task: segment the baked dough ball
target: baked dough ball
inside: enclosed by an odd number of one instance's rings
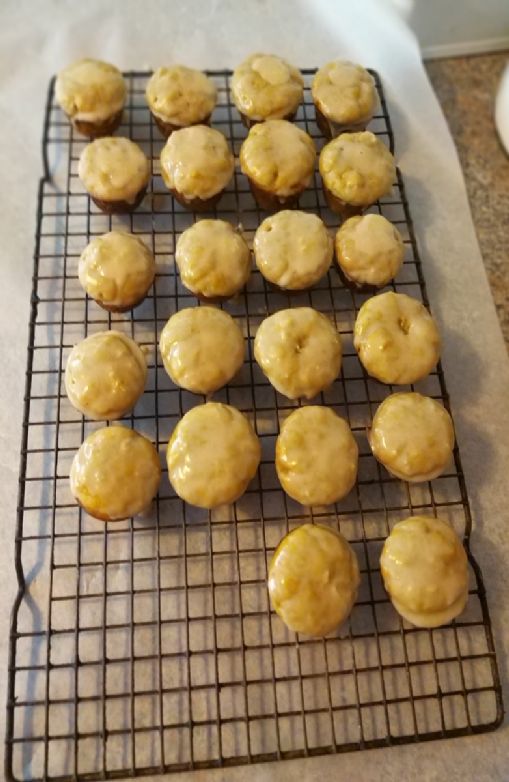
[[[388,148],[370,131],[354,133],[343,133],[323,147],[319,159],[319,169],[323,180],[324,192],[330,208],[344,215],[357,214],[373,204],[380,198],[391,190],[396,174],[394,159]]]
[[[149,440],[137,432],[122,426],[103,427],[87,437],[73,459],[70,475],[70,485],[72,493],[78,502],[90,515],[105,521],[122,520],[138,514],[147,508],[157,492],[160,480],[161,469],[157,450]]]
[[[425,516],[412,516],[396,524],[385,542],[380,561],[382,575],[385,587],[395,608],[401,616],[418,627],[437,627],[448,623],[463,611],[468,597],[468,581],[467,558],[463,545],[452,527],[441,519]]]
[[[453,424],[451,417],[442,404],[431,398],[415,392],[392,394],[381,403],[374,416],[369,437],[370,446],[374,455],[386,468],[390,473],[403,480],[411,482],[431,481],[442,473],[450,461],[455,441]]]
[[[276,549],[269,568],[268,588],[272,607],[290,630],[312,636],[325,636],[345,621],[349,615],[356,599],[360,578],[357,558],[346,540],[341,534],[321,525],[303,524],[286,535]]]
[[[281,58],[274,55],[256,53],[251,55],[234,70],[231,84],[233,100],[241,115],[244,124],[248,127],[254,122],[272,119],[289,119],[294,115],[303,97],[303,79],[298,69],[294,67]]]
[[[342,348],[340,335],[326,316],[309,307],[284,309],[264,319],[259,327],[255,337],[254,350],[255,359],[266,376],[277,391],[291,399],[302,397],[310,399],[333,383],[341,370]]]
[[[164,183],[182,205],[197,210],[209,209],[218,201],[234,174],[234,157],[224,135],[217,130],[204,125],[195,125],[172,132],[161,153],[161,173]]]
[[[244,493],[249,483],[255,476],[261,457],[260,442],[247,418],[235,408],[224,404],[210,402],[191,409],[178,423],[169,441],[167,455],[169,481],[180,498],[193,505],[210,509],[223,504],[233,503]]]
[[[144,354],[137,344],[127,336],[117,331],[110,330],[96,333],[79,342],[72,350],[67,361],[65,373],[65,384],[66,392],[71,403],[76,409],[92,420],[112,420],[120,418],[134,406],[144,390],[147,374],[147,367]]]
[[[282,425],[281,430],[276,442],[276,456],[275,463],[277,474],[283,488],[290,497],[307,506],[332,504],[344,498],[355,484],[358,464],[358,448],[354,437],[347,423],[329,408],[318,406],[306,406],[293,411]]]
[[[318,281],[328,270],[332,261],[333,249],[332,239],[321,219],[312,213],[295,210],[284,210],[267,218],[261,223],[256,232],[253,245],[256,264],[263,276],[269,281],[283,289],[298,290],[308,288]]]
[[[184,309],[174,314],[168,321],[160,336],[160,350],[165,368],[173,382],[177,385],[195,393],[210,394],[228,383],[241,367],[244,359],[245,347],[242,333],[232,317],[227,313],[214,307],[204,306]]]
[[[107,213],[131,211],[138,206],[144,195],[151,173],[149,161],[140,147],[129,139],[120,137],[106,137],[97,139],[85,147],[80,156],[78,167],[78,175],[85,188],[97,206]]]
[[[313,78],[312,87],[312,95],[315,106],[318,124],[324,135],[330,138],[347,129],[363,130],[372,117],[376,104],[376,94],[373,77],[361,66],[345,60],[336,60],[326,64],[319,69]]]
[[[197,296],[208,299],[228,298],[238,292],[247,282],[251,269],[251,256],[248,246],[239,229],[234,229],[230,222],[214,219],[205,219],[196,222],[182,233],[177,242],[175,258],[183,284]]]
[[[277,119],[254,125],[242,145],[240,151],[240,166],[242,171],[248,178],[254,196],[261,207],[267,209],[275,209],[296,203],[300,195],[309,185],[313,176],[316,154],[314,142],[308,134],[288,121]]]
[[[350,217],[341,226],[336,234],[335,245],[337,262],[346,280],[361,288],[365,286],[383,287],[395,277],[403,264],[404,256],[404,245],[400,232],[384,216],[376,214]]]
[[[158,126],[164,135],[168,135],[174,130],[183,127],[203,123],[207,123],[216,103],[217,91],[213,81],[202,72],[182,65],[174,65],[167,67],[160,67],[156,69],[146,85],[146,99],[151,112]]]
[[[437,364],[440,356],[441,341],[436,324],[429,312],[420,301],[407,295],[390,291],[368,299],[361,307],[354,326],[354,345],[360,360],[369,375],[387,384],[411,384],[427,376]]]
[[[89,243],[81,255],[78,267],[78,274],[80,282],[85,291],[104,309],[114,312],[122,312],[133,308],[143,301],[154,279],[156,267],[154,257],[142,240],[132,234],[120,231],[112,231],[96,238]]]
[[[91,59],[82,59],[64,68],[58,75],[55,84],[56,100],[79,132],[92,138],[113,133],[120,123],[126,95],[126,85],[121,73],[115,66],[102,61]]]

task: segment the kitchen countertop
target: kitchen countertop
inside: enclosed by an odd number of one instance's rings
[[[339,55],[371,65],[381,72],[395,131],[397,158],[405,180],[433,310],[444,338],[443,359],[473,515],[472,547],[484,573],[503,687],[508,698],[509,621],[507,596],[509,592],[507,512],[509,505],[509,411],[507,407],[509,364],[478,247],[456,151],[420,61],[417,43],[398,17],[376,0],[354,3],[341,0],[245,0],[190,1],[171,5],[165,0],[153,0],[148,7],[137,0],[90,0],[80,5],[71,0],[5,0],[1,7],[0,92],[4,139],[0,153],[5,198],[0,216],[0,259],[3,271],[3,305],[0,309],[3,381],[0,391],[0,495],[5,519],[0,528],[0,590],[6,607],[12,604],[15,588],[13,561],[14,526],[37,183],[41,173],[40,138],[48,78],[68,62],[82,56],[95,56],[114,62],[123,69],[146,68],[169,59],[205,68],[231,67],[251,50],[271,50],[306,68]],[[505,724],[492,734],[304,760],[176,775],[171,779],[240,782],[282,782],[293,776],[323,782],[357,779],[366,782],[394,779],[459,782],[505,782],[509,765],[509,726]],[[0,617],[0,703],[4,703],[8,617],[6,609]],[[20,57],[19,52],[37,52],[37,57]]]
[[[495,94],[503,70],[509,59],[509,51],[489,55],[452,58],[426,62],[425,66],[449,125],[462,166],[473,219],[485,267],[506,343],[509,348],[509,233],[507,226],[509,211],[509,158],[498,139],[493,117]]]

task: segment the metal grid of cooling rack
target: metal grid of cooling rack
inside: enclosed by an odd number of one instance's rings
[[[136,140],[153,160],[154,174],[148,195],[134,215],[106,217],[88,200],[77,177],[77,162],[83,145],[54,102],[53,82],[49,90],[43,141],[44,176],[40,184],[22,446],[15,563],[19,586],[12,617],[7,708],[6,778],[29,780],[92,780],[319,755],[487,731],[499,725],[504,710],[481,571],[469,553],[471,580],[467,610],[453,625],[434,630],[415,629],[398,618],[382,587],[378,565],[379,551],[392,524],[413,512],[436,513],[450,520],[468,545],[471,520],[458,451],[449,472],[431,483],[410,486],[388,475],[370,455],[364,431],[378,403],[392,390],[366,377],[352,347],[352,322],[365,297],[344,288],[334,267],[313,290],[291,295],[273,289],[255,270],[244,293],[222,306],[237,319],[245,334],[247,358],[240,374],[214,398],[234,404],[250,416],[264,447],[258,476],[236,506],[207,512],[184,505],[171,490],[165,473],[153,509],[142,518],[106,525],[93,520],[73,503],[67,484],[72,455],[95,425],[77,415],[66,398],[62,380],[67,355],[74,343],[88,334],[111,327],[123,330],[151,349],[147,390],[126,422],[155,440],[164,466],[164,449],[173,428],[184,412],[204,399],[173,387],[156,352],[159,331],[173,311],[197,303],[181,284],[172,260],[176,237],[196,219],[176,204],[165,189],[157,169],[162,140],[143,101],[147,73],[128,73],[129,101],[119,133]],[[252,340],[260,319],[282,307],[310,305],[332,317],[344,340],[342,376],[317,399],[347,418],[360,446],[359,481],[352,493],[334,507],[305,509],[284,495],[276,479],[272,454],[279,423],[296,405],[273,391],[253,360]],[[335,635],[319,640],[294,636],[270,610],[266,588],[267,562],[282,536],[294,526],[309,520],[339,528],[352,544],[361,564],[362,586],[350,619]],[[145,239],[155,254],[159,270],[150,296],[131,314],[109,315],[84,296],[77,279],[77,258],[90,238],[120,225]],[[393,288],[428,301],[403,183],[399,171],[392,195],[374,207],[397,225],[405,240],[406,260]],[[250,240],[262,217],[239,170],[213,215],[241,224]],[[220,99],[211,123],[226,134],[237,155],[245,132],[229,97],[229,71],[211,72]],[[325,205],[317,173],[299,206],[318,213],[332,230],[339,222]],[[305,99],[295,120],[321,145],[309,90],[311,70],[305,72]],[[375,74],[381,109],[369,127],[393,148],[393,136],[379,77]],[[415,388],[449,404],[441,367]]]

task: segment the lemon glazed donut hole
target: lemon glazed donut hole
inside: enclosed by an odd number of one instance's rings
[[[113,231],[92,239],[81,255],[78,267],[79,280],[84,290],[102,308],[111,312],[123,312],[131,310],[144,300],[154,280],[156,268],[154,257],[142,240],[132,234],[121,231]]]
[[[368,437],[370,446],[374,456],[392,475],[409,482],[417,482],[430,481],[442,474],[451,460],[455,439],[452,419],[446,409],[438,401],[415,392],[391,394],[381,403],[375,414]]]
[[[261,209],[275,210],[296,205],[300,196],[309,185],[313,176],[316,157],[316,149],[313,141],[308,134],[288,121],[277,119],[264,122],[253,126],[250,130],[240,149],[240,168],[248,179],[254,197]]]
[[[445,520],[428,516],[412,516],[396,524],[385,542],[380,559],[381,572],[385,588],[396,611],[405,619],[417,627],[429,628],[438,627],[450,622],[464,610],[468,597],[468,569],[466,552],[456,532]]]
[[[246,417],[234,407],[219,403],[209,402],[192,409],[179,421],[168,443],[167,456],[169,481],[179,497],[190,504],[203,508],[211,509],[220,505],[233,503],[241,497],[256,474],[261,456],[261,445],[256,433]]]
[[[306,406],[293,411],[283,423],[276,444],[276,453],[275,466],[280,483],[288,495],[305,506],[329,505],[343,499],[353,487],[357,478],[358,458],[358,446],[348,424],[331,409],[323,406]]]
[[[345,218],[361,213],[376,202],[380,198],[390,192],[396,176],[396,170],[393,156],[387,147],[370,131],[354,133],[343,133],[328,143],[322,148],[319,159],[319,168],[322,179],[324,194],[330,209]]]
[[[219,200],[234,174],[234,157],[225,136],[219,131],[204,125],[194,125],[173,132],[163,148],[160,157],[162,178],[166,186],[181,205],[194,211],[206,211],[212,209]]]
[[[97,139],[86,146],[81,153],[78,166],[79,178],[95,204],[106,214],[131,212],[140,204],[144,197],[151,174],[150,163],[141,148],[129,139],[121,137],[104,137]]]
[[[147,375],[147,366],[144,353],[132,339],[117,331],[111,330],[96,333],[79,342],[72,350],[67,360],[65,372],[65,387],[70,403],[82,414],[93,420],[112,420],[120,418],[134,406],[144,391]]]
[[[345,60],[334,60],[321,67],[314,76],[311,90],[314,103],[317,124],[324,135],[330,139],[344,132],[354,132],[363,131],[373,115],[377,103],[375,86],[373,78],[366,69],[359,65]]]
[[[385,384],[412,384],[426,377],[435,367],[439,361],[441,345],[440,335],[434,320],[428,311],[420,301],[407,295],[390,291],[370,298],[360,308],[354,327],[354,346],[365,369],[370,376]]]
[[[126,84],[119,70],[111,64],[93,59],[82,59],[63,69],[57,76],[55,87],[56,99],[76,130],[83,135],[93,138],[111,135],[117,128],[121,122],[126,95]]]
[[[217,99],[217,91],[213,82],[201,71],[180,65],[157,68],[149,80],[146,89],[146,99],[152,115],[162,134],[167,137],[175,130],[185,127],[198,124],[208,124]]]
[[[274,55],[254,53],[234,69],[231,86],[233,99],[244,125],[249,128],[256,123],[271,119],[293,119],[303,96],[303,77],[297,69],[281,58]]]
[[[80,506],[92,516],[102,521],[114,521],[126,519],[139,514],[149,506],[157,492],[160,480],[161,470],[158,453],[152,442],[137,432],[123,426],[113,425],[95,431],[87,437],[73,459],[70,475],[70,490]]]
[[[217,219],[203,219],[196,222],[182,233],[177,242],[175,260],[183,285],[203,301],[220,301],[233,296],[245,286],[251,272],[251,254],[246,241],[243,236],[241,227],[234,228],[229,222]]]
[[[401,234],[386,218],[378,214],[367,214],[351,217],[344,222],[336,233],[335,242],[336,258],[340,275],[346,286],[358,291],[373,291],[384,286],[397,276],[403,263],[405,250]]]
[[[180,310],[170,317],[161,334],[160,341],[160,351],[166,371],[175,384],[192,392],[208,395],[225,385],[233,378],[243,364],[245,352],[244,338],[240,329],[233,318],[226,312],[214,307],[202,306]]]
[[[311,399],[321,391],[329,387],[338,376],[341,368],[342,356],[342,346],[340,334],[326,316],[310,307],[302,307],[281,310],[263,320],[256,333],[254,345],[255,358],[262,371],[276,390],[290,399],[306,398]]]
[[[332,261],[333,251],[333,241],[325,225],[317,215],[299,210],[283,210],[263,220],[256,232],[253,245],[256,264],[265,279],[284,290],[303,290],[313,285],[326,274]]]
[[[344,537],[329,527],[306,523],[294,529],[279,543],[269,567],[268,587],[271,604],[274,610],[290,630],[314,637],[322,637],[332,632],[348,618],[355,602],[360,581],[359,568],[356,555]]]

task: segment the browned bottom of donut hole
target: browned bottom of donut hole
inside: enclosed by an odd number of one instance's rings
[[[337,197],[330,191],[322,180],[323,190],[327,204],[331,210],[345,219],[353,216],[360,215],[371,206],[371,204],[357,205],[350,204]]]
[[[323,134],[328,140],[336,137],[342,133],[352,132],[360,132],[365,130],[369,121],[368,119],[361,122],[355,123],[343,124],[335,122],[327,118],[315,104],[315,115],[316,123]]]
[[[122,109],[110,117],[100,122],[93,122],[76,119],[77,118],[72,119],[72,123],[74,127],[79,133],[92,139],[111,135],[119,126],[121,122],[123,113],[123,109]]]
[[[273,117],[261,119],[253,119],[249,117],[243,113],[239,110],[240,115],[242,123],[248,130],[255,125],[265,121],[268,119],[276,119]],[[296,118],[297,110],[295,110],[288,114],[277,119],[283,119],[288,121],[292,121]]]
[[[138,193],[132,201],[120,200],[113,200],[111,201],[97,198],[91,195],[91,198],[98,208],[106,214],[119,214],[132,212],[140,205],[146,193],[147,185],[145,185]]]
[[[209,125],[210,123],[211,115],[210,114],[206,117],[198,121],[185,126],[176,125],[172,123],[164,121],[159,117],[152,113],[152,116],[156,125],[164,137],[167,138],[175,131],[177,131],[185,127],[189,127],[193,125]]]
[[[207,199],[202,199],[198,197],[188,198],[177,190],[172,188],[169,189],[171,193],[178,203],[179,203],[185,208],[194,212],[203,212],[212,211],[221,198],[225,190],[222,190]]]
[[[354,292],[373,294],[382,289],[385,285],[381,286],[365,283],[356,282],[356,281],[348,277],[337,261],[336,262],[336,268],[340,278],[345,287],[346,287]]]
[[[288,209],[297,208],[299,204],[299,199],[303,191],[286,196],[280,196],[264,189],[248,178],[251,191],[259,207],[266,211],[277,211],[283,209]]]

